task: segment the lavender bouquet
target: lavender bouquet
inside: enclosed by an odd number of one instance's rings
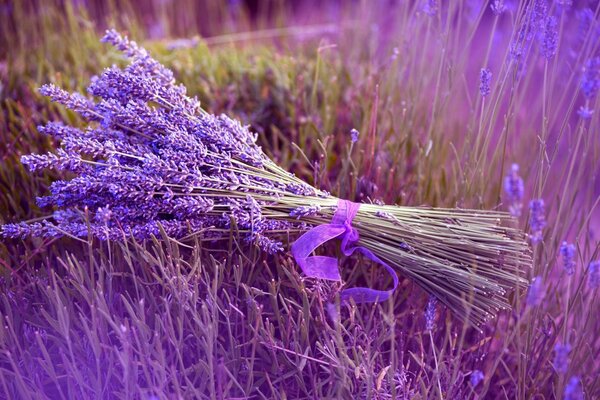
[[[478,324],[500,309],[509,307],[506,293],[526,284],[521,270],[532,262],[523,233],[507,224],[510,215],[495,211],[406,207],[355,203],[339,199],[307,184],[270,160],[256,143],[256,136],[238,122],[224,115],[216,116],[203,111],[197,99],[187,96],[185,87],[175,84],[173,73],[151,57],[148,52],[111,29],[104,38],[130,58],[131,62],[124,70],[113,66],[92,80],[88,88],[89,97],[65,91],[53,85],[42,86],[41,93],[80,114],[90,124],[84,131],[52,121],[39,130],[58,139],[63,145],[56,153],[24,155],[21,160],[31,171],[52,168],[73,172],[74,178],[53,182],[49,195],[36,199],[41,207],[55,207],[52,215],[40,221],[14,223],[2,226],[2,235],[10,238],[71,236],[86,237],[90,234],[104,240],[146,239],[163,231],[172,238],[185,239],[197,234],[210,239],[228,238],[233,230],[243,240],[270,253],[283,252],[286,238],[303,235],[291,246],[292,254],[307,276],[341,281],[336,258],[309,255],[319,246],[332,238],[342,239],[342,251],[347,255],[357,252],[383,266],[392,277],[393,287],[388,289],[350,288],[341,292],[342,301],[369,302],[386,300],[398,283],[398,272],[410,277],[421,287],[469,322]]]

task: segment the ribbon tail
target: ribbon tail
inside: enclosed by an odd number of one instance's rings
[[[310,257],[310,254],[318,247],[324,243],[340,235],[345,232],[344,227],[336,226],[329,224],[316,226],[304,234],[293,243],[291,249],[292,254],[306,276],[313,278],[317,278],[337,281],[341,281],[341,278],[338,267],[338,262],[336,258],[321,256],[314,256]]]
[[[396,289],[399,283],[399,280],[396,271],[366,248],[357,246],[355,247],[347,247],[343,245],[342,250],[346,256],[350,256],[356,249],[369,259],[383,266],[392,278],[393,282],[393,287],[389,290],[377,290],[365,287],[360,287],[345,289],[340,294],[341,301],[344,303],[348,303],[351,297],[355,303],[365,303],[382,302],[388,299]]]

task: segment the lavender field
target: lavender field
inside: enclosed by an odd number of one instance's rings
[[[189,0],[10,0],[0,5],[0,399],[599,399],[600,395],[600,3],[590,0],[414,0],[377,1]]]

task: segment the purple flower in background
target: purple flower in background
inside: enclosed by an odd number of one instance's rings
[[[598,34],[600,33],[598,24],[596,20],[595,13],[593,10],[588,7],[585,8],[581,9],[576,12],[576,18],[578,22],[578,35],[577,35],[582,43],[586,41],[586,37],[592,42],[598,38]]]
[[[530,201],[529,205],[530,213],[530,238],[533,243],[537,243],[542,240],[542,229],[546,226],[545,211],[545,204],[543,199],[535,199]]]
[[[554,355],[553,366],[557,372],[563,374],[567,372],[569,365],[569,355],[571,351],[571,346],[567,343],[565,344],[557,343],[554,348]]]
[[[551,16],[552,17],[547,18],[543,28],[541,36],[540,51],[543,57],[549,60],[556,54],[558,43],[557,21],[555,17]]]
[[[490,83],[491,83],[492,73],[489,69],[483,67],[480,71],[480,83],[479,88],[481,96],[484,97],[488,96],[491,92]]]
[[[556,0],[556,4],[563,10],[569,9],[572,6],[573,2],[572,0]]]
[[[491,2],[490,7],[492,11],[495,15],[499,15],[503,13],[506,9],[506,7],[504,3],[504,0],[493,0],[495,1]]]
[[[437,298],[434,296],[430,296],[426,307],[425,314],[426,327],[426,331],[432,331],[435,325],[435,317],[437,305]]]
[[[565,387],[564,394],[564,400],[584,400],[584,396],[579,377],[573,375],[570,379]]]
[[[593,114],[594,111],[590,109],[586,106],[582,106],[578,109],[577,113],[581,118],[585,120],[590,119],[592,118]]]
[[[548,12],[548,5],[547,0],[534,0],[530,5],[530,11],[531,24],[536,28],[541,28],[546,20]]]
[[[529,288],[526,299],[526,304],[531,307],[533,307],[541,305],[544,299],[545,295],[545,287],[542,281],[542,276],[537,276],[533,278]]]
[[[504,179],[504,190],[510,203],[509,208],[510,213],[516,217],[520,217],[522,210],[522,201],[524,194],[524,184],[523,180],[519,175],[519,165],[513,162],[509,174]]]
[[[600,286],[600,260],[596,260],[598,261],[594,261],[590,262],[589,267],[589,279],[588,283],[590,288],[595,289],[599,288]]]
[[[358,141],[359,135],[359,131],[355,129],[350,130],[351,140],[352,143],[356,143]]]
[[[574,244],[569,244],[565,241],[563,241],[560,247],[560,254],[562,258],[564,268],[568,276],[569,275],[573,275],[575,268],[576,263],[575,258],[575,254],[576,250]]]
[[[480,382],[484,379],[484,375],[482,371],[478,370],[473,370],[470,376],[470,383],[473,388],[474,388],[479,385]]]
[[[581,83],[581,89],[585,97],[589,98],[593,98],[597,93],[600,86],[600,57],[593,57],[595,58],[588,59],[585,64],[583,69],[583,73]]]
[[[434,16],[437,12],[438,11],[438,7],[437,0],[423,0],[423,1],[421,9],[424,13],[430,16]]]

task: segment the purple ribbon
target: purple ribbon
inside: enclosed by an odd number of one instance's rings
[[[291,249],[292,254],[306,276],[313,278],[341,281],[341,277],[338,268],[338,260],[332,257],[322,256],[309,256],[314,250],[329,240],[340,237],[342,241],[341,248],[344,255],[349,256],[358,251],[371,260],[385,267],[388,272],[392,277],[394,284],[392,289],[385,291],[362,287],[351,288],[343,290],[340,295],[342,302],[347,302],[351,298],[357,303],[366,303],[387,300],[399,284],[396,272],[387,264],[376,256],[370,250],[354,244],[359,240],[358,231],[352,227],[352,222],[360,207],[360,204],[340,199],[337,205],[337,209],[332,219],[331,223],[314,227],[299,238],[292,244]]]

